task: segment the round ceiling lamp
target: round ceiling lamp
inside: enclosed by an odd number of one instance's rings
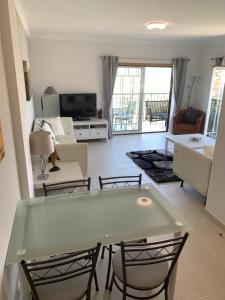
[[[149,22],[145,23],[146,28],[150,30],[163,30],[167,28],[168,24],[166,22],[158,21],[152,21],[154,22]]]

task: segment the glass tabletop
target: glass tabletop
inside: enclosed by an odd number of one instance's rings
[[[92,246],[99,242],[104,245],[146,237],[186,231],[192,229],[186,221],[155,187],[151,185],[143,185],[140,187],[131,187],[87,192],[76,194],[69,194],[54,196],[35,198],[27,200],[21,200],[17,207],[15,216],[6,260],[6,264],[11,264],[24,260],[46,257],[51,255],[84,249]]]

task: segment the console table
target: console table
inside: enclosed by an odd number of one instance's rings
[[[107,140],[108,138],[108,121],[104,119],[90,119],[92,120],[82,121],[74,121],[73,124],[74,129],[75,137],[78,140],[84,140],[99,139],[103,139]]]

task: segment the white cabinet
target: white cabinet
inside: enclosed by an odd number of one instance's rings
[[[74,121],[73,125],[74,127],[75,138],[78,140],[82,140],[99,139],[108,139],[108,121],[104,119],[90,119],[92,120],[84,121]]]

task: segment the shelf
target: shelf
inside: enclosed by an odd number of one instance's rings
[[[88,121],[74,121],[73,123],[75,136],[77,140],[82,140],[101,139],[108,139],[108,121],[104,119],[92,119]]]

